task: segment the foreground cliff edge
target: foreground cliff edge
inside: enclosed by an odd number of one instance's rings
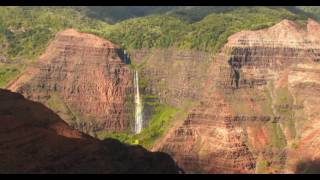
[[[182,171],[178,168],[173,160],[167,154],[158,152],[154,153],[146,150],[139,146],[131,146],[123,144],[115,140],[109,139],[102,141],[98,140],[71,128],[57,115],[52,111],[41,104],[25,99],[22,95],[5,90],[0,89],[0,168],[0,173],[181,173]]]

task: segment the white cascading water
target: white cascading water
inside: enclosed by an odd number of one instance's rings
[[[138,71],[135,71],[134,79],[135,95],[135,134],[139,134],[141,132],[143,125],[143,107],[142,102],[140,97],[139,84],[139,80]]]

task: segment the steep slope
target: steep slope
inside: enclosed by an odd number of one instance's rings
[[[101,141],[95,139],[71,128],[57,115],[52,111],[41,104],[25,99],[22,95],[1,89],[0,92],[0,152],[1,156],[0,163],[0,173],[177,173],[181,172],[172,159],[167,154],[161,153],[151,153],[138,146],[129,146],[112,139]]]
[[[231,173],[255,173],[290,173],[294,172],[299,163],[309,159],[313,161],[319,159],[319,125],[318,121],[319,87],[319,46],[320,38],[319,31],[320,25],[309,18],[305,29],[290,21],[284,20],[272,27],[256,31],[242,31],[231,36],[221,52],[214,60],[210,69],[209,77],[202,98],[202,103],[191,111],[183,124],[170,134],[155,149],[170,153],[178,163],[182,167],[188,172]]]
[[[65,120],[74,127],[83,131],[88,132],[99,130],[118,131],[123,131],[128,129],[130,125],[127,115],[130,116],[130,107],[128,112],[126,108],[131,89],[131,72],[126,64],[127,59],[122,49],[108,41],[90,34],[80,33],[72,29],[68,29],[57,34],[54,40],[51,42],[46,51],[39,59],[35,65],[29,68],[15,81],[8,85],[8,89],[24,94],[27,98],[44,103],[56,111]]]

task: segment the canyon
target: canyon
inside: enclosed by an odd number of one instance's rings
[[[8,153],[22,153],[9,150],[22,147],[32,154],[39,152],[33,147],[29,147],[27,142],[36,142],[38,146],[43,148],[44,158],[51,163],[37,161],[29,167],[24,167],[22,162],[33,160],[32,157],[19,157],[9,166],[10,159],[2,160],[9,170],[32,172],[58,172],[62,170],[61,164],[65,164],[65,171],[74,172],[81,170],[94,173],[99,172],[116,173],[124,166],[123,172],[141,172],[148,165],[146,172],[182,172],[178,166],[188,173],[301,173],[319,169],[317,165],[320,160],[320,129],[318,107],[320,91],[320,24],[309,18],[305,26],[285,19],[271,27],[252,31],[247,30],[238,32],[230,36],[227,42],[217,54],[202,51],[171,48],[128,49],[128,53],[117,45],[97,36],[68,29],[58,33],[38,60],[6,88],[21,94],[27,98],[4,91],[0,91],[5,101],[9,101],[6,97],[11,97],[19,102],[27,99],[42,103],[47,107],[40,107],[51,116],[40,113],[34,118],[35,113],[26,114],[29,110],[27,106],[17,121],[10,110],[2,104],[5,125],[1,128],[4,149],[0,153],[10,157],[16,156]],[[100,131],[116,133],[138,134],[146,128],[154,115],[154,110],[159,104],[177,108],[186,115],[181,117],[169,116],[174,122],[156,142],[151,149],[157,157],[139,147],[131,147],[110,139],[100,141],[84,134]],[[17,139],[21,135],[13,130],[20,127],[24,129],[35,128],[34,132],[27,130],[22,133],[31,133],[30,139],[9,142],[3,133],[10,132]],[[109,169],[86,169],[84,164],[111,168]],[[66,149],[60,152],[54,145],[53,141],[61,142],[61,146]],[[74,149],[84,149],[69,157],[63,154],[72,154]],[[83,154],[91,154],[87,158],[76,161],[76,157],[87,157]],[[57,157],[61,159],[52,165],[50,160]],[[31,119],[39,119],[40,129],[35,121],[31,123]],[[27,124],[18,123],[28,116]],[[50,157],[52,153],[51,149],[57,150],[56,156]],[[48,139],[35,135],[43,132]],[[19,103],[12,108],[20,111]],[[116,157],[111,157],[112,152],[119,152]],[[177,165],[172,162],[167,154],[173,158]],[[49,119],[40,121],[41,117],[48,117]],[[120,158],[124,164],[116,164]],[[160,157],[159,170],[156,165]],[[134,155],[132,164],[129,156]],[[100,156],[102,152],[109,155]],[[111,161],[113,165],[105,165]],[[48,109],[52,109],[57,115]]]
[[[304,162],[319,162],[319,135],[318,110],[320,81],[319,50],[320,36],[319,32],[320,24],[309,18],[305,28],[292,21],[284,20],[269,28],[253,31],[243,31],[236,33],[229,37],[227,42],[219,54],[215,56],[209,70],[206,85],[201,94],[201,102],[189,112],[182,125],[177,127],[166,135],[162,143],[155,146],[153,150],[166,152],[171,155],[184,170],[189,173],[291,173],[298,172],[297,168]],[[304,168],[308,169],[308,163],[304,163]]]

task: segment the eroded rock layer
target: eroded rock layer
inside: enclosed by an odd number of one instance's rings
[[[180,173],[182,172],[176,165],[171,157],[164,153],[155,153],[149,152],[139,146],[129,146],[121,143],[115,140],[109,139],[102,141],[95,139],[69,127],[62,119],[52,111],[41,104],[25,99],[22,95],[5,90],[0,89],[0,156],[0,173]]]
[[[131,73],[125,63],[126,58],[122,49],[108,41],[92,35],[84,33],[80,33],[72,29],[69,29],[57,34],[55,38],[50,44],[45,53],[41,56],[36,65],[30,68],[16,81],[9,85],[9,89],[24,94],[27,98],[45,103],[48,106],[53,109],[65,120],[74,127],[83,131],[88,132],[99,130],[118,131],[122,131],[128,129],[130,125],[129,117],[131,113],[131,109],[128,105],[129,100],[127,96],[131,94]]]
[[[209,70],[209,75],[200,105],[192,110],[182,126],[171,132],[161,144],[153,148],[171,154],[181,167],[191,173],[197,172],[216,173],[291,173],[296,172],[297,167],[302,167],[298,164],[308,159],[314,161],[319,159],[319,106],[320,66],[319,62],[320,42],[320,24],[310,19],[305,29],[290,21],[284,20],[270,28],[254,31],[243,31],[230,36],[221,53],[216,56]]]
[[[177,107],[181,107],[186,101],[198,101],[200,96],[199,90],[205,87],[205,81],[207,78],[207,70],[210,63],[210,54],[205,52],[188,50],[182,50],[170,48],[166,49],[151,49],[131,50],[130,54],[133,61],[134,61],[142,66],[140,72],[142,87],[144,90],[144,94],[150,94],[155,95],[159,98],[161,102]]]
[[[144,104],[144,127],[147,127],[150,119],[157,116],[158,111],[156,107],[160,104],[177,109],[181,112],[186,113],[189,108],[199,101],[200,97],[200,93],[205,86],[205,82],[207,78],[207,71],[210,64],[210,53],[192,50],[184,50],[172,48],[159,49],[153,48],[155,49],[140,49],[130,50],[130,58],[134,64],[138,64],[139,78],[141,92]],[[176,116],[171,118],[177,120]]]

